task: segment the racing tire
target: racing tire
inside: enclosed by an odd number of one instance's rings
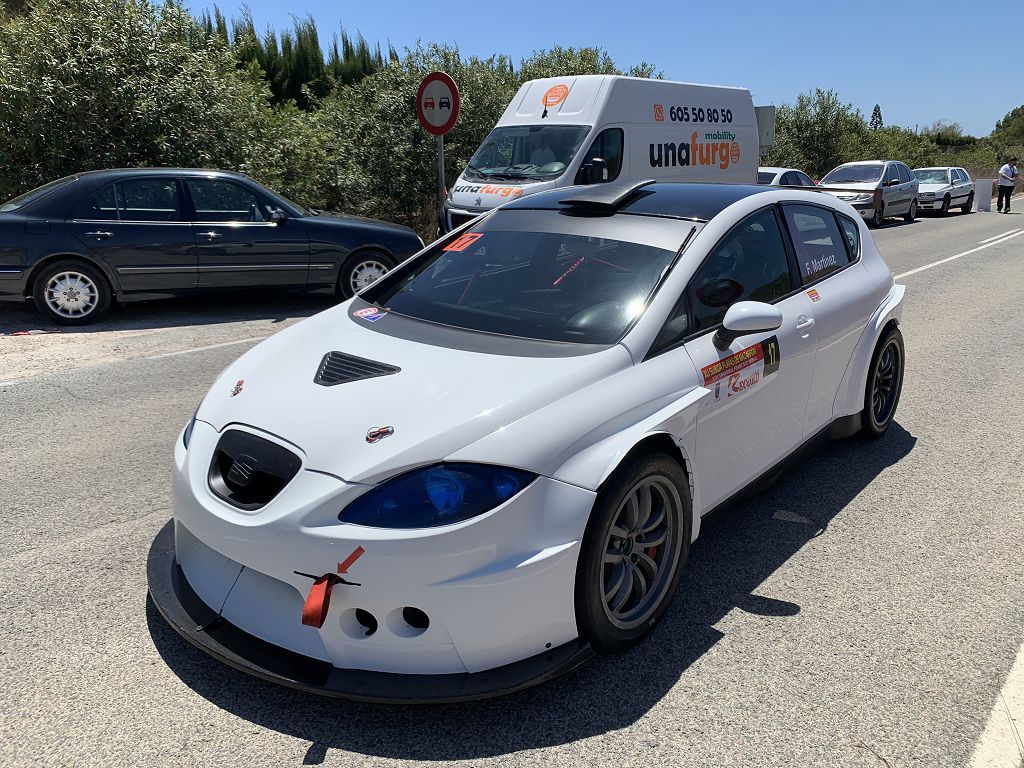
[[[974,198],[974,194],[975,193],[971,192],[968,197],[967,201],[965,205],[961,207],[961,212],[965,214],[970,214],[973,209]]]
[[[599,492],[585,533],[577,567],[575,593],[576,618],[580,635],[598,653],[616,653],[636,645],[649,631],[666,609],[676,591],[688,556],[692,526],[692,507],[687,476],[678,461],[662,453],[649,453],[638,457],[618,469]]]
[[[875,209],[873,215],[869,221],[869,225],[874,228],[880,228],[884,222],[884,204],[882,204]]]
[[[37,309],[47,318],[60,325],[72,326],[85,325],[96,321],[106,313],[111,303],[111,289],[107,279],[98,268],[84,261],[68,259],[58,261],[45,267],[35,278],[32,288],[33,301]]]
[[[396,263],[391,256],[379,250],[373,249],[364,249],[352,255],[344,262],[338,278],[337,291],[343,299],[348,299],[374,282],[395,267]]]
[[[872,357],[865,392],[864,409],[861,416],[862,434],[870,438],[878,438],[884,435],[893,422],[900,397],[903,381],[905,360],[904,341],[901,333],[897,327],[892,326],[883,334],[876,347]]]
[[[916,197],[912,201],[907,213],[903,216],[906,223],[912,223],[916,220],[917,216],[917,211],[918,205]]]
[[[943,198],[943,202],[938,214],[941,218],[948,214],[950,207],[951,199],[949,195],[947,195]]]

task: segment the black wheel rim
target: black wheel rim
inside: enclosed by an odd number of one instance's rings
[[[875,422],[880,426],[884,426],[892,417],[900,387],[902,371],[901,354],[899,347],[895,340],[890,340],[883,349],[877,360],[872,393],[872,412]]]
[[[663,475],[652,475],[642,479],[631,489],[617,509],[606,536],[602,567],[600,573],[602,602],[606,616],[615,627],[628,630],[644,624],[657,611],[670,587],[679,562],[682,502],[674,484]]]

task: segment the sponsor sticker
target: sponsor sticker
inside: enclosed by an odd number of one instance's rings
[[[473,232],[464,234],[444,247],[442,251],[449,252],[462,252],[475,243],[484,236],[484,233]]]
[[[654,104],[653,108],[654,110],[654,117],[655,121],[660,122],[664,122],[664,109],[663,105],[659,104]]]
[[[389,425],[390,426],[376,427],[372,428],[367,431],[365,439],[367,443],[373,444],[381,440],[394,434],[394,427]]]
[[[240,394],[243,390],[245,384],[244,379],[241,379],[236,382],[231,392],[231,397],[234,397]]]
[[[820,295],[816,289],[811,289],[806,292],[808,296],[812,302],[816,302],[820,300]]]
[[[564,84],[556,84],[546,91],[542,98],[543,107],[552,107],[561,103],[568,96],[569,90],[568,86]]]
[[[720,401],[723,388],[727,398],[737,395],[756,385],[764,378],[778,370],[780,365],[779,343],[775,335],[759,343],[743,349],[701,369],[704,386],[714,385],[714,402]]]
[[[368,315],[360,318],[367,322],[375,322],[387,316],[387,311],[380,311],[374,314]]]
[[[352,316],[358,318],[365,318],[382,312],[381,308],[373,307],[368,307],[357,310],[351,314]]]

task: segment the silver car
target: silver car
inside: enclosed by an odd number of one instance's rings
[[[973,182],[966,170],[960,167],[930,167],[917,169],[913,171],[919,182],[919,206],[921,210],[935,210],[942,216],[946,215],[951,208],[958,208],[964,213],[971,213],[974,200]]]
[[[889,160],[850,162],[831,170],[818,184],[839,198],[848,202],[873,226],[880,226],[887,217],[901,216],[908,222],[914,221],[917,215],[919,183],[910,168],[902,162]]]

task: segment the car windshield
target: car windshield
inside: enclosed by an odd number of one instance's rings
[[[361,293],[360,298],[403,316],[469,330],[539,340],[602,345],[616,343],[643,310],[660,279],[673,262],[676,250],[660,246],[683,239],[673,227],[670,238],[660,238],[657,245],[580,234],[582,222],[555,213],[522,218],[533,211],[511,211],[488,218],[450,243],[435,246],[406,270],[400,270]],[[637,217],[630,217],[637,226],[617,227],[616,234],[626,237],[650,224]],[[609,218],[599,234],[610,234]],[[546,218],[553,226],[542,226]]]
[[[763,185],[770,185],[776,176],[776,172],[765,172],[759,171],[757,174],[757,183]]]
[[[19,209],[40,199],[48,194],[77,180],[78,176],[69,176],[55,180],[43,185],[12,199],[0,206],[0,213],[14,211]]]
[[[548,180],[562,175],[577,153],[590,128],[586,126],[564,125],[546,125],[542,126],[509,126],[494,128],[469,162],[465,175],[471,179],[488,179],[511,180],[525,179]]]
[[[877,182],[881,177],[884,166],[880,163],[866,163],[841,166],[833,170],[822,179],[821,185],[849,183],[859,183],[864,182],[868,183]]]
[[[948,183],[947,171],[944,169],[915,169],[914,174],[920,183],[925,183],[944,184]]]

